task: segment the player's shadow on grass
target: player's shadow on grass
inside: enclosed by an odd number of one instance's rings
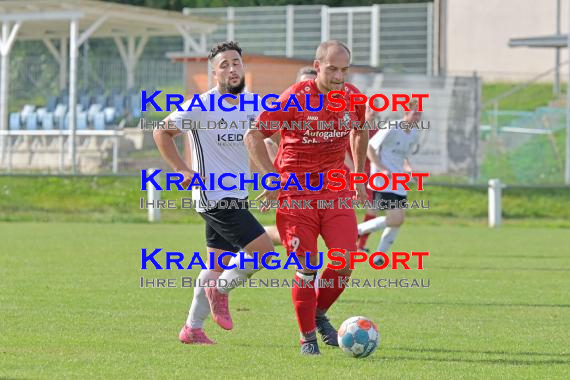
[[[556,353],[534,352],[521,352],[499,351],[483,351],[469,350],[447,349],[443,349],[431,348],[427,349],[415,348],[405,348],[399,347],[397,348],[388,348],[391,350],[404,351],[409,352],[420,353],[424,352],[429,353],[462,353],[475,354],[498,355],[509,355],[532,356],[553,356],[565,358],[570,358],[570,353]],[[570,362],[567,359],[566,362]]]
[[[457,302],[444,302],[434,301],[430,302],[420,301],[397,301],[375,300],[371,299],[366,301],[366,303],[387,304],[419,305],[433,305],[456,306],[486,307],[533,307],[540,308],[538,307],[549,308],[566,308],[570,307],[570,304],[535,304],[513,303],[479,303]],[[340,303],[352,303],[361,305],[364,301],[358,300],[342,299]]]

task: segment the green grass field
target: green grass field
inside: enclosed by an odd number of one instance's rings
[[[352,315],[366,315],[378,323],[382,337],[381,347],[372,357],[360,360],[348,358],[338,349],[322,347],[323,356],[307,358],[298,355],[298,338],[289,289],[239,289],[232,293],[230,305],[236,327],[232,332],[222,331],[209,320],[205,328],[218,345],[207,347],[181,345],[176,337],[186,316],[193,289],[140,289],[139,276],[150,278],[177,278],[196,275],[198,271],[140,271],[140,249],[158,247],[188,253],[203,250],[203,224],[190,224],[0,223],[0,378],[291,378],[304,377],[319,378],[448,379],[467,378],[569,378],[570,374],[570,263],[568,230],[512,227],[498,230],[475,226],[406,225],[392,250],[430,250],[424,270],[374,271],[361,264],[355,273],[356,278],[430,279],[430,289],[348,289],[329,313],[336,326]],[[292,270],[262,271],[257,277],[292,278]],[[375,247],[379,237],[373,236],[368,246]]]
[[[109,177],[0,176],[0,221],[21,222],[79,222],[128,223],[145,223],[147,219],[147,210],[140,210],[140,197],[147,198],[146,191],[140,191],[141,177]],[[467,225],[484,226],[487,222],[488,203],[487,188],[469,188],[426,185],[423,193],[413,190],[409,196],[410,200],[430,202],[429,209],[408,209],[408,217],[415,223],[427,225]],[[570,188],[540,188],[536,189],[510,188],[503,190],[503,213],[505,226],[570,227]],[[162,210],[162,221],[166,223],[202,223],[202,219],[192,210],[179,208],[175,210]],[[182,191],[166,191],[161,194],[162,199],[176,200],[178,208],[183,197],[191,197],[190,192]],[[263,214],[254,209],[254,214],[264,224],[274,224],[275,213]],[[258,193],[252,191],[249,198],[254,198]]]

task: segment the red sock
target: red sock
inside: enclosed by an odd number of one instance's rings
[[[368,238],[370,234],[363,234],[365,235],[361,235],[358,241],[358,249],[360,249],[365,248]],[[368,214],[365,214],[363,222],[365,222],[367,221],[375,218],[376,217]]]
[[[322,287],[317,290],[317,308],[319,311],[326,312],[338,298],[341,295],[345,288],[344,284],[342,284],[342,279],[348,279],[350,276],[341,275],[338,271],[326,268],[321,275],[321,280],[333,281],[333,287]]]
[[[301,333],[305,339],[315,334],[316,324],[315,320],[316,316],[316,295],[314,287],[314,279],[312,278],[309,280],[295,276],[292,291],[292,298],[299,327]],[[298,286],[296,282],[300,283],[304,281],[304,286]]]

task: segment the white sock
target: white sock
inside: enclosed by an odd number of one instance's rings
[[[362,223],[358,224],[358,234],[361,235],[369,234],[369,233],[382,229],[386,227],[386,219],[385,215],[380,217],[375,218]]]
[[[382,236],[379,243],[377,251],[386,253],[387,254],[397,235],[399,230],[399,227],[387,227],[383,232]]]
[[[190,328],[202,328],[205,320],[208,316],[210,312],[210,306],[207,298],[205,294],[205,288],[201,286],[196,286],[194,289],[194,294],[193,298],[186,323]],[[203,269],[200,273],[198,277],[202,285],[206,284],[209,280],[216,280],[222,273],[207,269]]]
[[[244,263],[244,269],[239,269],[240,261],[240,255],[238,252],[236,256],[231,258],[228,264],[230,266],[234,264],[237,266],[230,270],[225,270],[219,279],[218,284],[218,290],[224,294],[228,294],[232,290],[240,283],[246,279],[250,277],[260,269],[254,270],[254,263],[249,261]],[[251,259],[252,257],[245,253],[245,258]],[[261,264],[259,264],[258,268],[261,268]]]

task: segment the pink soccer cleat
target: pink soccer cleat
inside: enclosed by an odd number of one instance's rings
[[[186,325],[185,324],[179,334],[179,339],[182,343],[189,344],[201,344],[208,345],[215,344],[215,342],[209,339],[201,328],[191,328]]]
[[[212,314],[213,320],[221,327],[226,330],[230,330],[233,328],[233,324],[231,316],[229,312],[228,299],[228,295],[220,292],[217,288],[213,287],[205,288],[205,293],[208,299],[210,306]]]

